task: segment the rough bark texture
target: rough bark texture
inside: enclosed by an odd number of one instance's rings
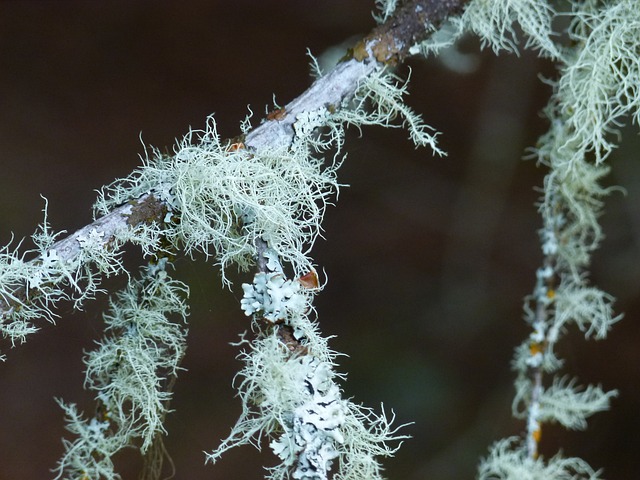
[[[411,0],[401,5],[387,21],[377,27],[354,47],[353,56],[359,61],[372,55],[378,62],[385,64],[396,64],[401,62],[408,56],[410,48],[417,43],[428,38],[447,18],[460,12],[468,0]]]

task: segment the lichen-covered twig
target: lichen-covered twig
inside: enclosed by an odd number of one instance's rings
[[[319,233],[325,209],[339,185],[335,179],[346,126],[356,125],[406,126],[415,145],[429,145],[437,154],[436,133],[402,101],[407,87],[386,68],[405,58],[412,43],[427,37],[448,14],[458,11],[463,1],[440,1],[408,1],[398,12],[387,15],[384,23],[331,71],[319,77],[307,91],[252,130],[249,117],[241,124],[242,136],[232,141],[219,138],[212,116],[203,131],[191,131],[178,144],[172,156],[151,149],[141,168],[103,189],[95,206],[97,221],[62,240],[48,230],[47,221],[35,237],[34,259],[25,261],[14,250],[0,258],[6,264],[0,288],[6,307],[1,326],[3,334],[19,341],[36,328],[29,323],[39,315],[51,318],[56,301],[65,297],[75,300],[78,307],[98,289],[99,275],[126,271],[119,260],[119,247],[126,242],[136,242],[154,261],[112,301],[112,312],[104,316],[110,333],[87,358],[86,386],[97,393],[97,414],[84,416],[73,404],[60,403],[66,413],[68,428],[76,438],[64,441],[65,450],[57,469],[58,478],[118,479],[112,457],[124,448],[135,446],[150,460],[142,475],[154,478],[160,473],[158,455],[172,382],[184,350],[185,330],[167,319],[169,315],[185,316],[185,285],[167,278],[165,253],[198,251],[216,258],[224,273],[229,264],[245,267],[257,263],[259,268],[252,285],[244,285],[243,309],[257,321],[268,323],[244,355],[247,367],[240,373],[243,413],[230,436],[210,458],[237,444],[257,442],[265,434],[282,463],[271,470],[271,478],[327,479],[334,463],[339,463],[335,479],[379,478],[381,469],[376,457],[392,454],[398,446],[388,444],[401,438],[383,412],[379,415],[344,398],[334,370],[334,358],[312,317],[311,294],[305,287],[319,288],[308,276],[313,269],[308,253]],[[393,54],[382,59],[379,52],[395,44]],[[336,152],[328,161],[321,156],[328,147]],[[285,268],[298,280],[286,279]]]
[[[109,312],[104,315],[107,333],[94,350],[89,352],[85,360],[87,366],[85,386],[95,393],[98,406],[94,415],[80,413],[75,405],[58,401],[66,413],[67,429],[75,435],[74,440],[63,440],[65,451],[58,465],[56,478],[93,479],[115,480],[120,478],[114,467],[114,455],[126,448],[139,448],[143,454],[154,453],[149,459],[154,462],[145,466],[150,478],[160,473],[163,451],[158,436],[165,433],[164,422],[172,394],[171,389],[186,347],[186,329],[183,325],[187,314],[186,299],[189,290],[186,285],[170,277],[167,271],[167,257],[141,269],[141,275],[111,299]]]
[[[101,276],[125,272],[118,250],[126,242],[138,243],[155,260],[176,251],[205,253],[221,266],[224,279],[227,266],[258,267],[252,282],[243,285],[242,309],[252,319],[257,335],[253,342],[243,341],[245,366],[238,376],[243,412],[228,438],[209,457],[212,461],[234,445],[259,442],[264,436],[281,463],[270,470],[271,479],[342,480],[381,477],[377,456],[391,455],[396,447],[388,442],[401,439],[385,417],[344,399],[332,352],[319,332],[311,301],[318,286],[310,251],[321,230],[324,213],[340,187],[337,177],[346,127],[354,125],[404,126],[415,144],[442,154],[436,143],[437,133],[402,101],[407,87],[390,69],[413,53],[430,54],[451,46],[463,33],[472,32],[495,51],[518,51],[515,22],[526,37],[526,45],[558,63],[560,78],[550,82],[554,91],[546,111],[550,126],[533,153],[548,170],[540,203],[543,262],[526,313],[532,332],[516,353],[514,364],[517,374],[513,414],[526,420],[525,436],[497,441],[479,468],[479,479],[598,478],[599,474],[580,458],[543,458],[538,454],[542,423],[557,422],[568,428],[585,428],[587,417],[606,408],[615,393],[595,386],[577,387],[577,380],[553,374],[562,366],[554,348],[568,326],[574,325],[589,338],[603,338],[620,316],[613,315],[613,297],[590,285],[586,274],[591,258],[603,237],[598,221],[606,189],[600,183],[608,168],[603,164],[615,145],[616,130],[624,116],[640,119],[639,76],[640,11],[635,0],[610,2],[574,1],[563,15],[572,19],[562,42],[552,26],[559,15],[554,3],[541,0],[475,0],[468,3],[462,0],[381,0],[380,25],[356,45],[336,67],[319,77],[304,94],[272,112],[253,129],[250,115],[241,125],[242,135],[232,140],[220,139],[212,116],[202,131],[189,131],[169,156],[151,148],[140,169],[102,189],[95,207],[96,221],[64,239],[49,229],[46,219],[32,238],[36,248],[26,252],[7,246],[0,250],[0,332],[15,344],[37,329],[36,318],[54,319],[56,302],[71,299],[77,309],[99,290]],[[185,317],[184,286],[168,278],[162,262],[151,265],[114,300],[108,319],[111,334],[87,358],[87,387],[96,391],[100,409],[87,420],[73,405],[63,404],[75,441],[64,441],[65,451],[58,468],[58,477],[116,479],[112,455],[135,443],[148,454],[163,430],[170,384],[184,349],[184,330],[167,320],[167,314]],[[448,29],[436,30],[449,17]]]
[[[309,480],[346,479],[380,479],[381,468],[377,457],[392,455],[406,436],[400,435],[383,412],[378,414],[345,398],[337,381],[341,376],[335,372],[335,353],[328,348],[327,339],[320,335],[311,302],[319,286],[315,270],[297,280],[287,280],[276,252],[263,243],[259,250],[264,260],[252,283],[243,285],[244,295],[241,304],[244,313],[251,317],[256,338],[249,342],[244,336],[240,344],[246,348],[240,357],[245,365],[238,375],[239,395],[243,403],[243,411],[230,434],[207,459],[215,462],[227,449],[244,444],[258,444],[266,437],[273,452],[282,462],[269,469],[268,479],[279,480],[289,478]]]
[[[141,243],[146,250],[157,248],[158,232],[167,219],[167,212],[173,208],[174,219],[179,214],[168,201],[176,196],[166,195],[174,186],[156,177],[157,185],[145,184],[143,189],[129,189],[126,195],[121,191],[106,201],[101,197],[96,208],[96,221],[62,240],[54,242],[61,234],[54,235],[32,252],[35,259],[26,261],[23,254],[5,247],[0,253],[0,332],[14,343],[24,341],[27,335],[38,329],[32,322],[42,317],[51,319],[56,316],[53,309],[58,298],[69,298],[68,287],[87,291],[74,296],[81,301],[91,296],[99,283],[99,273],[113,271],[121,241],[132,240]],[[383,23],[360,43],[353,55],[319,78],[301,95],[287,104],[283,110],[271,116],[254,128],[246,121],[243,127],[243,139],[236,142],[217,140],[225,151],[240,151],[238,160],[246,161],[255,152],[271,152],[276,155],[290,147],[301,134],[308,138],[313,130],[327,123],[327,115],[345,108],[345,103],[359,91],[367,91],[363,87],[367,80],[380,73],[387,63],[395,63],[406,56],[411,46],[409,39],[417,41],[426,37],[448,16],[459,12],[465,0],[413,0],[406,3],[396,12],[389,12]],[[401,105],[386,104],[387,125],[398,112],[414,128],[419,122],[404,105],[402,113],[394,110]],[[394,35],[398,35],[393,56],[385,59],[373,54],[383,45],[389,45]],[[405,13],[413,8],[421,22],[412,21],[406,28],[399,29],[411,16]],[[47,279],[38,284],[39,290],[28,287],[36,275]],[[194,135],[189,134],[182,145],[182,153],[188,150]],[[91,287],[78,287],[85,276],[89,277]],[[88,259],[98,256],[103,259],[91,268]],[[89,252],[83,238],[91,239],[90,255],[79,255]],[[49,271],[41,271],[42,259],[46,259]],[[359,119],[350,117],[349,122],[367,121],[361,114]],[[180,238],[191,248],[190,239]],[[144,228],[155,223],[160,228]],[[218,218],[224,222],[230,222],[230,218]],[[344,120],[335,120],[334,126]]]

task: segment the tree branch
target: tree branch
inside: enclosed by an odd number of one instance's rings
[[[387,21],[375,28],[354,47],[353,55],[356,60],[362,60],[372,56],[380,63],[394,65],[401,62],[409,55],[409,51],[412,46],[426,39],[449,17],[461,12],[464,5],[469,0],[410,0],[403,3]]]
[[[404,3],[382,24],[376,27],[353,48],[351,56],[340,63],[329,72],[316,80],[308,89],[275,114],[269,116],[257,127],[247,133],[243,143],[247,149],[258,150],[267,147],[290,146],[295,138],[294,125],[299,114],[325,108],[339,108],[345,99],[352,97],[363,80],[388,65],[395,65],[403,61],[409,54],[410,47],[418,41],[426,39],[446,18],[460,12],[467,0],[412,0]],[[64,262],[73,262],[81,252],[81,238],[92,232],[99,234],[105,248],[111,248],[117,235],[127,229],[134,229],[141,224],[157,221],[162,221],[167,211],[167,205],[152,195],[146,195],[116,209],[56,243],[51,248]],[[26,288],[22,287],[11,293],[17,301],[7,298],[0,298],[0,322],[9,321],[16,305],[27,298]],[[32,261],[40,261],[39,257]]]
[[[148,194],[115,209],[110,213],[99,218],[59,241],[54,243],[45,253],[49,254],[54,251],[60,263],[73,264],[82,251],[82,239],[91,236],[99,240],[103,249],[113,249],[116,238],[122,233],[146,223],[162,220],[167,213],[167,206],[152,194]],[[24,285],[12,292],[13,299],[0,297],[0,323],[9,319],[14,310],[20,303],[27,300],[28,293]],[[42,256],[34,258],[31,262],[37,262],[42,261]]]

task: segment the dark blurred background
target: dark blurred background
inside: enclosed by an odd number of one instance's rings
[[[441,132],[440,143],[449,155],[441,159],[411,145],[405,131],[368,128],[350,133],[339,181],[351,185],[341,191],[338,205],[327,212],[324,235],[314,248],[314,259],[330,280],[316,304],[323,333],[334,336],[332,348],[349,356],[340,357],[340,370],[348,373],[345,394],[367,405],[395,410],[399,423],[415,422],[403,431],[413,437],[385,467],[389,479],[470,479],[492,441],[522,432],[524,424],[511,418],[513,348],[529,333],[522,319],[522,297],[531,291],[541,258],[536,233],[540,223],[534,205],[544,172],[521,156],[546,126],[539,114],[550,91],[536,74],[553,75],[553,67],[527,53],[495,57],[471,39],[463,44],[467,72],[457,72],[434,60],[412,59],[410,104]],[[222,137],[236,136],[249,103],[259,119],[274,95],[283,105],[310,85],[307,46],[315,55],[373,28],[373,1],[117,1],[4,1],[0,5],[0,242],[31,235],[42,218],[43,196],[49,200],[49,219],[54,229],[73,231],[89,222],[96,189],[138,166],[142,143],[171,149],[175,138],[204,125],[206,116],[214,111]],[[630,129],[613,157],[610,181],[627,189],[609,198],[603,222],[608,237],[594,259],[592,281],[617,298],[616,309],[626,314],[606,342],[585,342],[573,331],[560,346],[568,374],[621,391],[611,411],[593,416],[585,433],[545,427],[542,452],[581,456],[611,479],[635,478],[640,466],[638,454],[640,356],[638,352],[640,304],[640,171],[635,158],[640,145],[636,129]],[[189,346],[168,421],[167,446],[177,469],[176,478],[262,478],[262,466],[276,463],[268,447],[261,454],[249,446],[229,452],[216,466],[204,465],[203,451],[211,451],[229,431],[241,409],[230,383],[240,365],[230,344],[249,324],[238,308],[239,284],[232,292],[222,289],[219,270],[201,259],[180,258],[177,275],[192,287]],[[77,314],[63,304],[56,327],[46,324],[24,344],[12,350],[5,340],[0,347],[8,360],[0,366],[0,479],[45,479],[62,453],[63,421],[54,396],[91,410],[91,394],[83,391],[82,357],[101,333],[105,294]],[[140,461],[130,452],[117,460],[124,479],[134,478]],[[108,288],[122,287],[123,278],[108,279]],[[406,65],[397,72],[407,77]]]

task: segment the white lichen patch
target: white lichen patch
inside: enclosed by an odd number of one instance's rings
[[[271,449],[283,462],[269,469],[268,478],[273,480],[296,479],[319,480],[329,478],[329,473],[336,469],[331,478],[344,480],[369,479],[380,479],[381,469],[377,456],[391,456],[397,450],[397,442],[405,437],[398,435],[388,419],[344,398],[336,380],[333,361],[335,354],[328,350],[325,339],[318,335],[315,327],[307,324],[300,329],[316,334],[300,340],[311,354],[293,356],[275,333],[253,342],[241,356],[245,366],[238,376],[240,397],[243,404],[243,411],[231,433],[214,452],[208,455],[208,460],[216,462],[227,449],[246,444],[258,445],[263,437],[269,438]]]
[[[345,406],[339,388],[332,380],[333,374],[331,365],[319,362],[315,357],[305,356],[299,360],[303,365],[301,381],[299,387],[307,392],[309,399],[294,410],[291,421],[287,423],[287,429],[280,437],[269,444],[272,450],[282,461],[284,466],[295,466],[291,478],[307,480],[326,480],[334,460],[339,456],[338,445],[345,442],[341,431],[345,421]]]
[[[378,416],[371,411],[344,399],[334,368],[335,353],[328,348],[327,339],[319,334],[316,322],[308,318],[311,311],[311,293],[301,287],[300,282],[287,280],[281,272],[278,261],[272,258],[273,251],[268,248],[266,256],[276,271],[256,274],[253,283],[243,285],[245,295],[241,303],[245,314],[253,316],[257,327],[265,321],[272,322],[272,327],[265,329],[253,343],[243,340],[246,349],[240,356],[245,365],[237,377],[239,393],[243,406],[243,411],[230,435],[207,459],[215,462],[225,451],[236,446],[249,443],[258,446],[263,437],[267,437],[272,451],[282,462],[269,470],[268,478],[273,480],[296,479],[310,480],[380,478],[381,469],[376,457],[390,455],[396,450],[388,444],[402,439],[384,415]],[[288,339],[281,329],[288,329],[292,336]]]
[[[297,148],[300,144],[304,145],[308,138],[316,132],[318,128],[325,126],[328,122],[330,115],[326,107],[325,107],[311,111],[306,111],[302,112],[296,116],[296,121],[294,124],[294,130],[296,138],[296,141],[294,141],[293,148]]]
[[[242,284],[244,295],[241,301],[241,307],[246,316],[257,314],[274,323],[278,320],[285,320],[296,314],[307,305],[307,300],[301,292],[301,283],[285,279],[283,273],[257,273],[252,284]]]

